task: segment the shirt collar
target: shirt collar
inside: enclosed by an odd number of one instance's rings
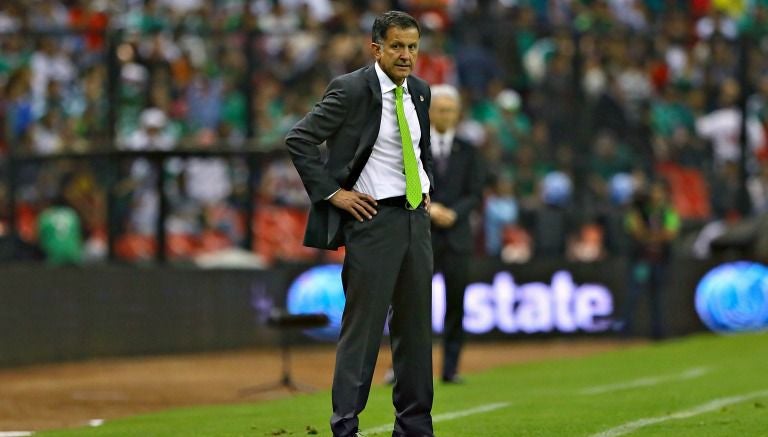
[[[431,127],[431,136],[434,138],[438,138],[443,140],[447,143],[452,143],[455,135],[455,129],[450,129],[444,132],[445,133],[440,133],[435,130],[434,127]]]
[[[379,82],[382,94],[383,95],[395,89],[397,85],[388,76],[379,65],[376,61],[375,66],[376,72]],[[404,96],[408,94],[407,78],[403,83]]]
[[[439,149],[440,155],[449,153],[452,147],[453,142],[455,135],[455,129],[450,129],[443,133],[439,133],[431,126],[431,138],[433,139],[432,144],[435,145],[441,144],[443,148]]]

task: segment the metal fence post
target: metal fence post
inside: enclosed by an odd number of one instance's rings
[[[246,137],[249,144],[255,143],[255,137],[257,130],[255,125],[255,121],[256,114],[253,107],[253,96],[255,92],[255,88],[253,84],[255,74],[258,68],[258,60],[253,52],[255,43],[258,36],[258,31],[249,29],[246,35],[246,42],[244,47],[247,64],[247,70],[243,85],[243,92],[247,99],[246,112]],[[254,208],[256,207],[254,198],[256,191],[254,186],[257,163],[256,155],[248,154],[246,158],[247,168],[247,188],[246,192],[247,198],[245,203],[246,211],[245,237],[244,241],[245,249],[249,251],[253,250],[254,235],[253,220],[255,215]]]
[[[119,30],[105,30],[105,41],[107,41],[106,52],[107,69],[106,82],[108,104],[107,105],[107,147],[109,151],[107,155],[107,162],[110,169],[106,190],[107,202],[107,213],[106,215],[108,260],[116,261],[115,246],[116,235],[118,231],[117,226],[117,215],[116,184],[119,179],[120,157],[116,152],[117,118],[117,103],[119,96],[119,89],[120,67],[117,57],[117,51],[122,35]]]
[[[740,138],[739,144],[740,148],[739,161],[739,184],[737,204],[738,210],[742,217],[748,216],[751,209],[751,203],[747,189],[748,171],[748,161],[747,157],[750,150],[749,144],[748,127],[748,98],[752,89],[750,82],[749,71],[749,56],[751,37],[748,33],[743,33],[739,38],[738,80],[741,90],[738,104],[741,111]]]

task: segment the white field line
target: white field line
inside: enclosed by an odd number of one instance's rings
[[[768,396],[768,390],[764,390],[736,396],[715,399],[706,403],[692,408],[667,415],[649,418],[644,418],[630,422],[621,425],[593,435],[590,437],[616,437],[630,433],[647,426],[675,419],[684,419],[720,409],[724,407],[757,398]]]
[[[433,423],[452,420],[476,414],[479,414],[503,408],[511,404],[508,402],[503,402],[499,403],[495,403],[483,405],[470,409],[434,415],[432,419]],[[368,429],[363,431],[364,435],[380,433],[391,433],[393,429],[393,425],[387,424]]]
[[[580,390],[579,394],[588,395],[593,395],[629,389],[643,387],[652,386],[671,381],[679,381],[698,378],[711,371],[706,367],[695,367],[687,370],[681,373],[672,375],[664,375],[653,377],[646,377],[619,383],[590,387]]]
[[[0,431],[0,437],[23,437],[32,436],[34,433],[30,431]]]

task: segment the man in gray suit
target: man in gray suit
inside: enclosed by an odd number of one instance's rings
[[[393,436],[433,436],[431,413],[433,394],[431,344],[431,281],[433,269],[429,209],[432,180],[429,119],[430,89],[425,82],[411,75],[419,50],[420,28],[415,18],[402,12],[390,11],[377,18],[373,25],[371,48],[376,60],[375,64],[336,78],[328,86],[322,99],[287,135],[286,144],[312,202],[304,245],[331,250],[345,244],[346,252],[342,276],[346,300],[337,352],[332,393],[333,412],[330,427],[335,436],[351,436],[358,433],[358,416],[366,405],[387,313],[392,306],[389,325],[396,382],[393,388],[393,402],[396,412]],[[324,163],[319,147],[325,141],[329,154]]]

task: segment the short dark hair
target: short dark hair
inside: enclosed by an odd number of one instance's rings
[[[400,11],[389,11],[377,17],[374,21],[372,29],[372,39],[374,43],[381,44],[386,38],[386,33],[390,27],[396,27],[401,29],[416,28],[420,35],[420,27],[417,20],[407,13]]]

